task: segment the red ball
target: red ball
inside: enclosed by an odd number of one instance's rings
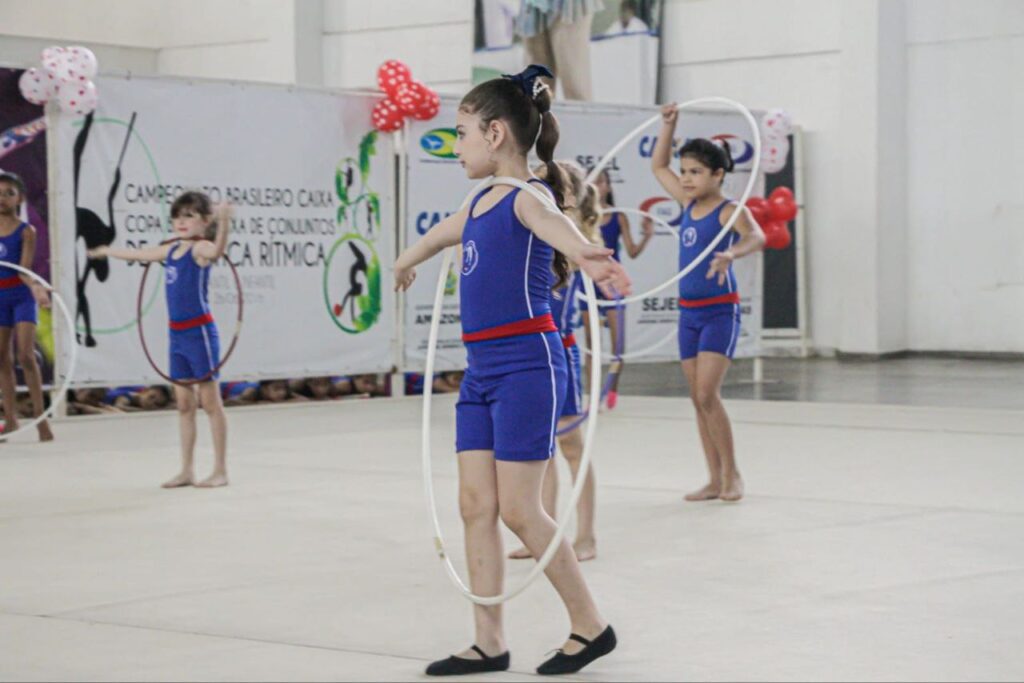
[[[769,199],[774,199],[779,197],[783,197],[791,201],[795,201],[795,197],[793,192],[790,188],[783,186],[779,186],[772,191],[769,196]]]
[[[772,220],[786,222],[792,220],[797,214],[797,206],[793,200],[783,195],[771,197],[768,202],[769,206],[768,210],[769,216]]]
[[[399,86],[396,91],[394,101],[403,112],[407,114],[412,115],[426,103],[428,102],[431,94],[432,94],[429,88],[419,81],[413,80]]]
[[[786,249],[791,243],[792,237],[785,223],[778,221],[772,220],[763,225],[762,228],[766,238],[765,248],[779,250]]]
[[[404,63],[398,60],[387,60],[378,68],[377,75],[377,81],[380,89],[388,94],[389,98],[395,98],[399,87],[412,81],[411,71]]]
[[[419,106],[412,114],[413,119],[426,121],[434,118],[438,114],[440,107],[440,99],[438,95],[432,91],[426,101]]]
[[[768,219],[768,202],[764,198],[756,197],[752,197],[745,203],[755,222],[763,226]]]
[[[389,99],[385,98],[376,104],[373,109],[371,115],[371,119],[373,124],[376,129],[382,132],[392,132],[401,128],[405,116],[395,103]]]

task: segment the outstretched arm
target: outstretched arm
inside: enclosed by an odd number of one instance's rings
[[[395,290],[407,290],[416,278],[415,267],[438,253],[445,248],[461,243],[463,230],[468,216],[468,208],[464,208],[456,213],[446,218],[428,230],[423,237],[404,251],[396,261],[394,266]]]
[[[87,254],[90,259],[114,258],[128,261],[153,262],[165,260],[173,244],[164,244],[151,247],[136,249],[111,247],[105,245],[88,251]]]
[[[515,209],[524,225],[541,239],[564,254],[595,282],[607,296],[628,295],[631,291],[631,281],[621,264],[611,258],[612,250],[590,243],[570,220],[549,203],[540,200],[526,192],[519,192],[515,201]]]

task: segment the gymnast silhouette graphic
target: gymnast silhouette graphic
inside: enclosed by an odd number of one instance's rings
[[[350,309],[350,317],[354,325],[356,318],[356,313],[355,298],[363,294],[363,286],[359,279],[360,274],[366,279],[368,266],[364,253],[351,241],[347,244],[352,251],[355,258],[355,261],[350,268],[349,275],[350,286],[349,290],[345,295],[340,306],[342,312],[351,299],[352,305]]]
[[[104,222],[94,211],[79,205],[79,183],[84,152],[93,123],[93,112],[87,115],[83,126],[76,138],[73,148],[73,195],[75,207],[75,221],[76,241],[80,238],[84,241],[86,251],[102,246],[110,245],[116,237],[113,203],[121,181],[121,168],[136,119],[134,111],[130,120],[107,199],[108,223]],[[84,324],[84,344],[88,347],[95,347],[97,343],[92,333],[90,309],[86,289],[91,274],[95,274],[97,281],[105,282],[109,276],[109,262],[105,259],[86,259],[83,268],[76,248],[75,255],[76,302],[76,323],[81,316]],[[79,344],[83,344],[83,335],[79,333],[76,337]]]

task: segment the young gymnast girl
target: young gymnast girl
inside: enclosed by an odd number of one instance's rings
[[[578,273],[574,273],[569,284],[555,292],[551,300],[552,315],[556,321],[565,351],[568,374],[566,397],[558,424],[558,446],[569,464],[574,483],[578,475],[584,446],[580,417],[583,413],[583,400],[581,355],[572,327],[577,315],[576,293],[582,290]],[[594,185],[585,183],[585,170],[574,161],[560,160],[556,164],[565,172],[569,185],[566,190],[564,212],[587,239],[596,244],[602,243],[597,227],[601,217],[598,211],[597,190]],[[596,500],[596,488],[593,465],[591,463],[577,507],[577,530],[573,548],[580,563],[596,558],[596,540],[594,528]],[[558,465],[553,458],[548,463],[542,490],[542,503],[546,512],[553,518],[556,514],[558,487]],[[528,548],[522,547],[509,554],[510,559],[527,559],[533,557]],[[546,166],[533,169],[540,179],[546,178]]]
[[[626,252],[632,260],[638,258],[653,237],[654,233],[653,223],[649,218],[642,221],[642,237],[639,243],[634,241],[628,216],[620,212],[608,212],[601,215],[600,235],[605,246],[613,250],[613,258],[620,261],[620,244],[625,247]],[[602,305],[598,310],[609,330],[611,341],[612,356],[617,357],[624,353],[624,330],[619,329],[625,324],[623,308]],[[594,181],[601,209],[606,211],[615,207],[609,172],[604,168]],[[617,403],[618,386],[622,373],[623,361],[619,358],[616,362],[618,366],[608,390],[605,401],[608,408],[613,410]],[[588,338],[591,333],[588,316],[583,316],[584,324]],[[588,355],[586,362],[585,377],[590,378],[590,360]]]
[[[226,486],[228,482],[226,465],[227,427],[216,371],[220,361],[218,330],[208,304],[208,286],[211,267],[225,252],[232,210],[228,204],[218,205],[215,216],[208,196],[200,192],[190,191],[182,194],[172,204],[171,217],[177,241],[153,247],[133,249],[104,246],[88,252],[90,258],[116,258],[130,261],[163,262],[166,270],[166,296],[169,315],[170,359],[170,378],[176,382],[191,382],[187,384],[175,384],[175,397],[179,415],[182,468],[177,475],[163,484],[164,489],[191,486],[206,488]],[[209,477],[199,482],[194,481],[194,456],[197,406],[201,406],[209,417],[215,452],[214,470]],[[215,234],[209,239],[215,218]]]
[[[38,307],[50,307],[49,291],[36,280],[12,268],[0,266],[0,386],[5,420],[2,431],[10,434],[18,428],[18,414],[16,406],[17,383],[14,368],[14,348],[31,398],[33,414],[38,417],[45,410],[42,386],[42,375],[35,356],[35,347]],[[35,254],[36,230],[33,226],[20,220],[21,205],[26,200],[26,188],[20,176],[3,171],[0,175],[0,260],[31,270]],[[36,425],[40,441],[49,441],[54,438],[47,420],[43,420]]]
[[[541,506],[541,484],[554,447],[556,428],[566,390],[565,354],[550,307],[552,284],[564,285],[570,260],[609,293],[630,291],[628,277],[607,248],[591,244],[561,212],[518,188],[497,185],[479,193],[469,206],[437,224],[395,262],[396,288],[407,289],[415,279],[415,266],[449,246],[462,243],[460,302],[468,365],[456,409],[456,446],[459,468],[460,510],[464,525],[471,590],[480,595],[496,595],[501,593],[505,566],[498,518],[515,533],[535,557],[539,558],[556,532],[556,524]],[[566,179],[552,160],[559,127],[550,109],[551,93],[537,77],[550,71],[533,65],[521,73],[481,83],[462,99],[457,115],[455,152],[470,179],[505,175],[536,184],[562,204]],[[598,610],[570,545],[564,539],[545,572],[568,611],[572,635],[559,651],[536,670],[542,674],[572,673],[615,649],[616,634]],[[510,663],[502,623],[502,606],[474,606],[475,642],[467,651],[429,665],[428,675],[450,675],[506,670]],[[533,146],[547,168],[547,183],[533,177],[526,157]]]
[[[736,464],[731,425],[720,395],[721,386],[733,356],[740,330],[740,300],[732,265],[735,260],[764,249],[764,233],[744,208],[732,229],[711,257],[707,268],[697,267],[679,282],[679,316],[678,340],[681,363],[696,411],[698,429],[709,472],[709,483],[684,497],[689,501],[713,500],[738,501],[743,497],[743,482]],[[673,103],[662,107],[663,122],[652,157],[652,171],[663,188],[685,208],[680,228],[679,269],[686,267],[708,246],[739,207],[721,193],[724,177],[734,166],[727,142],[720,146],[704,138],[690,139],[680,150],[680,169],[678,174],[671,169],[672,143],[678,115],[677,106]]]

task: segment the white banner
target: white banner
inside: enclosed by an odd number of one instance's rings
[[[412,122],[408,130],[407,211],[405,239],[411,245],[433,225],[456,210],[475,183],[468,180],[452,151],[456,100],[445,99],[438,117],[430,122]],[[575,159],[586,168],[592,166],[627,133],[655,113],[652,109],[583,104],[557,104],[555,110],[562,131],[555,157]],[[655,123],[650,132],[640,135],[608,164],[617,207],[643,208],[675,226],[681,221],[681,206],[667,198],[650,171],[650,157],[658,130]],[[674,285],[626,308],[626,351],[644,351],[635,361],[677,360],[678,286]],[[752,154],[751,135],[741,115],[729,112],[685,112],[680,119],[679,134],[691,137],[725,137],[733,148],[738,170],[727,177],[725,193],[738,198],[748,180]],[[420,266],[416,283],[405,296],[405,368],[411,371],[423,370],[434,291],[440,268],[439,256]],[[623,248],[622,255],[637,293],[654,287],[678,272],[678,248],[675,234],[658,225],[655,237],[636,260],[629,259]],[[736,351],[738,357],[756,355],[761,321],[761,284],[758,255],[737,261],[735,268],[742,302],[743,324]],[[464,368],[465,353],[460,340],[457,267],[449,273],[439,343],[438,370]],[[640,240],[640,217],[627,215],[636,240]],[[754,196],[762,194],[763,176],[755,187]]]
[[[603,107],[599,105],[565,104],[556,108],[561,134],[555,157],[576,159],[587,170],[593,166],[627,133],[656,113],[646,108]],[[681,221],[682,207],[668,197],[651,173],[650,162],[660,123],[656,123],[629,143],[607,164],[616,208],[644,209],[676,228]],[[673,284],[654,295],[626,307],[625,353],[642,353],[635,361],[678,360],[676,336],[678,321],[678,284]],[[753,149],[749,127],[739,114],[726,111],[700,111],[684,110],[677,125],[677,150],[687,138],[727,139],[737,165],[735,172],[727,175],[724,190],[725,196],[739,198],[749,180]],[[636,260],[630,259],[624,248],[620,249],[620,257],[631,276],[635,293],[643,292],[664,282],[679,271],[677,238],[673,232],[655,223],[655,236]],[[762,287],[758,255],[738,260],[734,266],[741,298],[742,326],[736,349],[737,358],[757,355],[758,334],[761,328]],[[637,243],[641,238],[641,218],[634,214],[625,214]],[[755,185],[753,196],[763,195],[763,175]]]
[[[199,189],[236,205],[227,256],[238,268],[244,296],[244,324],[237,347],[222,371],[222,379],[293,377],[384,371],[393,367],[396,330],[390,272],[393,261],[394,152],[391,139],[372,130],[369,111],[378,97],[223,83],[189,83],[172,79],[102,78],[97,82],[101,103],[91,120],[64,114],[57,115],[54,136],[58,241],[59,289],[75,315],[79,344],[79,364],[74,385],[141,384],[160,381],[143,354],[135,321],[142,267],[113,259],[106,265],[85,259],[85,243],[109,242],[122,247],[151,246],[170,236],[169,209],[174,198],[186,189]],[[167,372],[168,323],[163,286],[163,267],[152,265],[143,297],[143,332],[155,362]],[[238,293],[229,267],[217,264],[211,276],[209,298],[219,328],[223,355],[237,329]]]

